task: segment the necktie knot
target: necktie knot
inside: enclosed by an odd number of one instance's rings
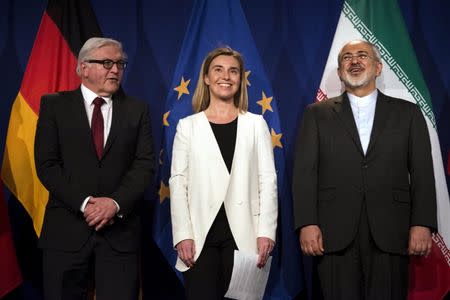
[[[102,98],[98,97],[94,99],[93,104],[97,107],[101,107],[105,102],[106,101]]]

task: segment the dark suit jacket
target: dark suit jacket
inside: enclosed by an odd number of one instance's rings
[[[312,224],[319,225],[323,234],[325,253],[342,250],[351,243],[357,232],[362,204],[365,200],[371,233],[377,245],[381,250],[392,253],[403,254],[407,253],[410,226],[421,225],[436,229],[436,204],[435,187],[429,135],[425,121],[418,106],[407,101],[390,97],[378,92],[373,128],[366,155],[364,155],[347,94],[311,105],[305,110],[297,140],[293,182],[294,209],[296,229]]]
[[[44,186],[49,190],[50,194],[46,209],[40,240],[41,248],[75,251],[81,248],[93,231],[87,224],[80,210],[83,201],[89,196],[104,196],[113,198],[119,205],[122,218],[115,217],[115,223],[102,229],[101,231],[115,250],[127,252],[137,250],[139,238],[139,219],[136,213],[137,202],[142,198],[144,190],[151,182],[154,171],[154,158],[150,122],[147,105],[132,98],[118,95],[113,96],[113,111],[111,128],[101,161],[97,158],[81,90],[77,90],[42,96],[35,141],[35,158],[37,173]]]

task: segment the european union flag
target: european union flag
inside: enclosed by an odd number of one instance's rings
[[[263,115],[270,129],[274,151],[278,180],[279,206],[279,215],[276,248],[273,254],[272,266],[268,284],[266,288],[265,299],[292,299],[301,291],[303,284],[298,237],[294,230],[292,211],[292,203],[288,181],[285,181],[285,158],[283,146],[283,132],[280,123],[276,100],[266,76],[251,33],[241,6],[238,0],[199,0],[194,3],[192,14],[182,46],[171,87],[167,96],[165,112],[163,116],[164,135],[163,149],[160,154],[160,205],[156,211],[154,236],[155,240],[171,265],[175,265],[176,253],[173,249],[170,219],[170,199],[168,184],[172,152],[172,145],[178,120],[192,114],[192,98],[201,65],[204,58],[212,49],[223,46],[229,46],[242,54],[245,62],[249,99],[249,111]]]

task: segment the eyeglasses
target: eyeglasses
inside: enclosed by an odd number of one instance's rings
[[[369,58],[375,60],[377,60],[365,53],[360,53],[354,54],[346,53],[348,54],[344,54],[341,58],[341,61],[344,62],[348,62],[352,61],[355,56],[358,61],[365,61]]]
[[[127,65],[127,62],[123,60],[119,60],[115,61],[108,59],[102,60],[98,60],[92,59],[90,60],[86,60],[85,62],[91,63],[102,64],[105,69],[109,70],[116,64],[118,69],[121,70],[125,69]]]

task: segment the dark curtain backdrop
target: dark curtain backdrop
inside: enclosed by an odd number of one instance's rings
[[[278,105],[283,133],[283,143],[287,156],[287,173],[290,178],[294,138],[304,107],[314,99],[328,55],[343,0],[242,0],[241,3]],[[159,153],[162,129],[162,117],[168,92],[174,88],[170,86],[194,0],[170,0],[156,1],[134,0],[92,0],[91,3],[104,36],[121,40],[129,57],[129,66],[126,71],[123,87],[128,94],[140,97],[150,103],[156,154]],[[419,62],[431,95],[439,133],[445,168],[450,147],[450,50],[450,2],[445,0],[398,0]],[[0,157],[3,152],[11,106],[19,90],[22,78],[42,15],[47,3],[43,0],[0,0],[0,63],[4,72],[0,72],[0,88],[2,92],[0,104]],[[24,239],[25,232],[32,229],[20,211],[20,205],[11,200],[9,204],[14,233],[19,243],[33,243],[33,239]],[[149,271],[157,289],[170,287],[175,296],[180,285],[169,271],[160,273],[157,266],[166,267],[161,260]],[[40,253],[32,251],[30,247],[18,249],[22,257],[22,265],[31,264]],[[151,234],[148,230],[148,251],[153,251],[157,261],[162,259],[151,240]],[[25,278],[39,277],[39,271],[24,273]],[[31,292],[25,299],[40,299]],[[30,283],[33,289],[39,290],[39,283]],[[159,282],[161,278],[165,278],[163,283]]]

